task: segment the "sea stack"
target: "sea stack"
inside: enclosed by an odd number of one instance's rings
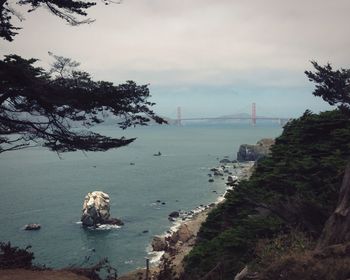
[[[94,191],[87,194],[85,197],[83,204],[83,210],[82,208],[83,213],[81,219],[83,226],[92,227],[98,227],[99,225],[106,224],[122,225],[124,223],[118,219],[110,217],[110,199],[109,195],[101,191]]]

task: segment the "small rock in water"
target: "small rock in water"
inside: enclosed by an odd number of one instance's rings
[[[149,231],[150,230],[145,230],[141,233],[148,233]]]
[[[210,183],[214,182],[214,179],[209,179],[208,182],[212,182]]]
[[[24,230],[38,230],[42,227],[41,226],[40,224],[32,223],[34,224],[29,224],[25,225]]]

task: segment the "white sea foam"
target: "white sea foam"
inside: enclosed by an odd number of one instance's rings
[[[99,226],[95,229],[98,230],[109,230],[118,229],[122,227],[117,225],[112,225],[104,224]]]
[[[150,259],[150,264],[154,265],[158,265],[161,259],[165,252],[166,251],[153,251],[151,244],[148,244],[146,248],[146,251]]]
[[[102,224],[104,225],[99,225],[99,226],[95,228],[93,227],[86,227],[87,229],[92,230],[109,230],[118,229],[122,227],[117,225]],[[82,223],[80,220],[79,222],[75,222],[75,224],[77,224],[81,225]]]
[[[158,264],[160,261],[165,252],[166,251],[161,251],[155,252],[157,251],[153,251],[148,253],[151,257],[150,259],[150,263],[154,265]]]

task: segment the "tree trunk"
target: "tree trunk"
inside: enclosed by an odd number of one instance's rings
[[[326,223],[317,245],[315,249],[320,250],[330,245],[338,244],[350,241],[350,161],[346,167],[345,172],[339,194],[338,204],[334,212],[329,218]]]

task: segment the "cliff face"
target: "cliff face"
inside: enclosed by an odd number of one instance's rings
[[[241,162],[244,161],[255,161],[263,157],[264,157],[270,153],[270,149],[272,145],[276,142],[272,139],[263,139],[259,141],[258,141],[256,145],[252,145],[246,144],[241,145],[237,154],[237,160]]]

